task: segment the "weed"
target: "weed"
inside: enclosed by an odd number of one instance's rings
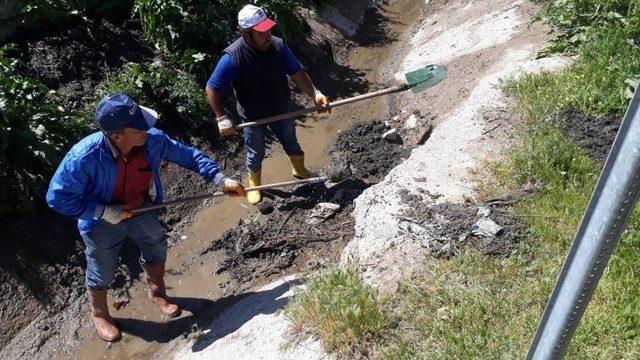
[[[22,74],[21,69],[22,63],[17,59],[9,57],[7,53],[16,49],[11,45],[5,45],[0,50],[0,122],[0,175],[0,214],[33,210],[35,200],[43,198],[44,188],[58,163],[63,152],[67,150],[71,140],[86,132],[86,125],[79,113],[69,111],[51,101],[49,90],[36,80]]]
[[[96,103],[100,98],[117,93],[126,93],[139,103],[152,108],[159,112],[160,118],[159,127],[169,131],[183,129],[192,134],[199,133],[205,136],[211,135],[204,132],[211,119],[210,112],[202,89],[198,87],[193,77],[184,72],[152,64],[136,64],[130,63],[125,66],[121,74],[114,78],[108,80],[102,84],[97,92],[98,96]]]
[[[390,320],[384,311],[384,304],[378,300],[378,293],[372,288],[363,283],[361,279],[354,269],[341,270],[335,268],[316,274],[310,275],[306,282],[306,289],[298,292],[284,310],[285,316],[291,322],[293,330],[304,336],[314,336],[320,338],[325,349],[340,356],[350,358],[368,356],[372,345],[380,342],[389,336],[388,332]]]

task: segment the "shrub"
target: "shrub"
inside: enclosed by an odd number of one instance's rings
[[[237,12],[248,1],[242,0],[232,0],[228,1],[216,0],[136,0],[133,12],[139,15],[146,37],[155,44],[157,48],[165,52],[172,61],[180,65],[182,69],[196,75],[196,80],[200,83],[204,83],[221,52],[237,35]],[[302,3],[294,0],[260,0],[252,2],[263,8],[279,23],[274,32],[288,41],[304,29],[304,22],[299,14]],[[320,0],[319,4],[327,3],[327,0]]]
[[[560,34],[554,41],[554,45],[548,48],[546,52],[575,52],[580,45],[588,43],[600,34],[603,28],[623,28],[627,39],[636,43],[640,40],[640,2],[636,0],[608,0],[600,1],[578,0],[547,0],[544,10],[539,19],[551,24]]]
[[[181,71],[152,64],[140,64],[128,63],[117,77],[108,80],[101,85],[97,93],[99,97],[96,102],[105,96],[117,93],[125,93],[141,104],[152,108],[159,113],[161,121],[158,126],[167,131],[177,135],[176,132],[182,133],[185,128],[187,133],[194,131],[204,132],[211,118],[210,111],[205,99],[204,90],[197,86],[193,76]]]
[[[48,21],[57,25],[75,18],[124,18],[129,16],[134,0],[30,0],[18,0],[17,15],[7,20],[12,22],[19,21],[25,22]]]
[[[0,120],[3,124],[0,128],[0,197],[0,216],[12,212],[25,212],[33,209],[34,201],[42,199],[45,187],[63,154],[73,140],[77,138],[87,130],[86,126],[79,113],[67,111],[61,106],[51,102],[48,96],[50,92],[44,85],[32,79],[22,75],[19,68],[23,63],[6,55],[14,48],[10,45],[5,45],[0,50]]]

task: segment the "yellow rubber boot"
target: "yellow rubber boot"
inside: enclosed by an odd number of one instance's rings
[[[304,160],[304,154],[302,155],[297,155],[289,156],[290,161],[292,165],[292,172],[293,176],[299,179],[305,179],[318,176],[316,173],[312,172],[305,167]]]
[[[248,186],[252,187],[261,185],[261,171],[256,172],[248,172]],[[258,189],[253,191],[247,191],[247,199],[250,204],[254,205],[260,203],[262,199],[261,193]]]

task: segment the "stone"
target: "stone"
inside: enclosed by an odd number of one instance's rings
[[[395,128],[392,128],[392,129],[386,132],[382,135],[382,139],[392,142],[398,141],[399,137]]]
[[[491,209],[488,207],[480,206],[482,207],[479,207],[477,212],[477,216],[485,217],[485,218],[490,216],[491,212]]]
[[[324,203],[319,203],[315,206],[310,215],[305,221],[307,224],[314,225],[320,223],[333,216],[340,209],[340,205],[332,203],[322,202]]]
[[[405,127],[412,130],[416,128],[417,126],[417,118],[416,116],[412,114],[406,121],[405,123]]]
[[[476,222],[472,228],[472,234],[481,236],[490,237],[494,237],[498,235],[503,231],[503,227],[494,222],[493,220],[487,217],[488,218],[482,218]]]

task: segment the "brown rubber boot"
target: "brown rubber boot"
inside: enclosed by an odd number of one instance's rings
[[[180,315],[181,311],[178,305],[169,303],[166,291],[164,280],[165,263],[150,265],[140,264],[145,271],[149,299],[155,304],[162,314],[172,317],[176,317]]]
[[[114,342],[120,340],[121,336],[121,333],[115,324],[109,313],[107,302],[107,290],[95,290],[87,287],[92,310],[92,319],[99,337],[108,342]]]

